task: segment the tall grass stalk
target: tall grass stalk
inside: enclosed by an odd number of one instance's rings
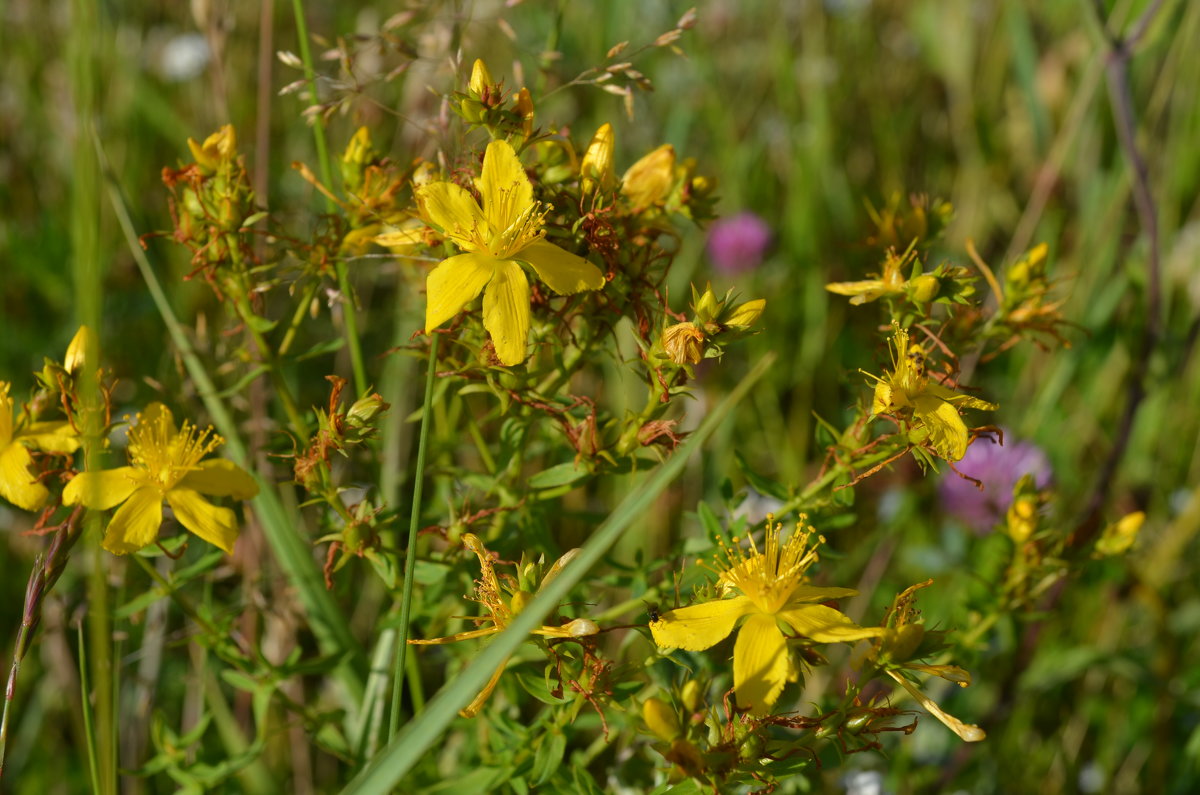
[[[406,548],[403,590],[400,608],[400,627],[395,659],[393,690],[388,736],[389,742],[394,738],[398,730],[405,677],[405,666],[415,571],[417,533],[420,521],[423,491],[424,474],[431,420],[439,334],[432,332],[424,395],[416,465],[413,474],[413,495],[410,516],[410,524]]]
[[[394,736],[379,757],[367,766],[342,792],[346,795],[359,795],[390,792],[440,736],[462,707],[466,706],[497,668],[528,638],[530,634],[622,536],[651,506],[657,497],[683,470],[692,454],[696,453],[753,386],[775,362],[776,356],[769,352],[706,418],[674,455],[622,501],[582,547],[578,556],[554,579],[542,587],[534,598],[490,644],[450,683],[427,704],[426,709]]]
[[[92,139],[96,101],[95,75],[99,74],[96,42],[101,40],[97,5],[89,0],[74,0],[71,10],[70,72],[76,122],[72,153],[71,211],[70,227],[73,294],[78,322],[93,329],[99,339],[103,285],[100,254],[99,163]],[[94,716],[88,736],[94,749],[93,790],[101,795],[117,793],[118,747],[114,665],[109,590],[107,576],[110,559],[99,543],[103,530],[100,513],[88,512],[84,518],[84,533],[91,541],[91,566],[88,578],[88,654],[92,673]],[[85,471],[99,469],[103,459],[103,425],[96,359],[88,356],[81,381],[82,417],[82,448]]]

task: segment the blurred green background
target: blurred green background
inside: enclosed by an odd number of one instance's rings
[[[863,242],[871,230],[866,207],[909,192],[947,198],[958,211],[939,254],[964,263],[967,239],[996,270],[1036,242],[1047,242],[1071,329],[1069,349],[1025,346],[975,373],[973,383],[1001,405],[996,422],[1045,449],[1053,465],[1064,527],[1083,510],[1115,441],[1147,312],[1148,240],[1133,209],[1131,170],[1118,144],[1105,77],[1105,41],[1090,5],[1080,1],[715,0],[698,7],[698,25],[677,42],[682,54],[653,48],[634,61],[656,90],[636,93],[631,119],[619,98],[585,85],[557,91],[537,108],[540,124],[568,121],[577,142],[607,120],[617,128],[618,172],[663,141],[718,179],[722,215],[750,210],[766,220],[775,240],[762,266],[736,278],[714,271],[699,228],[685,238],[670,286],[680,309],[690,281],[769,298],[764,332],[703,379],[704,391],[720,395],[762,351],[778,351],[780,362],[746,409],[719,436],[700,476],[685,484],[658,526],[674,522],[727,476],[739,477],[734,447],[759,471],[786,483],[805,483],[821,460],[812,412],[837,422],[864,387],[858,369],[881,359],[874,311],[855,310],[822,289],[827,281],[863,278],[877,263]],[[1163,335],[1148,365],[1147,393],[1106,501],[1106,517],[1142,508],[1150,517],[1132,561],[1069,591],[1050,636],[1007,694],[978,670],[975,705],[1002,703],[1005,713],[987,743],[950,754],[943,744],[926,753],[922,732],[889,758],[863,756],[860,766],[884,771],[891,792],[936,791],[952,782],[973,792],[1194,791],[1200,745],[1196,532],[1200,524],[1200,376],[1195,357],[1200,286],[1200,3],[1163,1],[1130,61],[1131,96],[1160,225]],[[46,355],[60,355],[78,325],[71,242],[78,152],[92,137],[75,111],[80,82],[94,80],[97,133],[142,233],[171,228],[160,170],[187,157],[186,143],[232,121],[262,201],[304,223],[321,199],[288,165],[314,159],[297,94],[278,94],[301,75],[271,55],[297,46],[289,4],[223,2],[104,4],[85,15],[86,2],[0,2],[0,374],[22,395]],[[320,52],[346,36],[360,49],[353,76],[324,60],[329,96],[350,96],[328,127],[335,152],[363,122],[400,162],[429,155],[446,142],[428,131],[442,92],[452,87],[451,42],[461,43],[466,63],[483,56],[496,78],[549,90],[597,63],[617,42],[648,43],[689,9],[682,2],[527,2],[508,8],[502,3],[311,3],[306,12]],[[121,406],[132,405],[181,380],[177,363],[107,200],[101,192],[102,338]],[[83,606],[61,585],[23,683],[44,682],[43,721],[26,722],[25,752],[61,769],[60,744],[77,716],[68,705],[74,620]],[[911,525],[889,575],[904,581],[954,576],[976,546],[947,531],[931,500],[932,479],[887,504]],[[0,635],[7,647],[19,620],[26,572],[38,541],[19,535],[27,518],[0,506]],[[350,274],[365,303],[361,325],[367,351],[390,345],[398,268],[381,258],[355,261]],[[152,239],[148,248],[181,318],[212,318],[217,309],[207,287],[181,279],[190,269],[183,248]],[[861,490],[863,528],[839,537],[842,553],[861,563],[872,553],[852,547],[855,535],[870,536],[873,509],[892,487],[886,475]],[[1125,30],[1150,2],[1104,2],[1111,30]],[[72,59],[84,37],[95,47],[95,68],[81,78]],[[319,403],[326,386],[316,378],[304,401]],[[928,615],[953,617],[951,606],[930,605]],[[379,78],[410,60],[407,71],[386,82]],[[370,376],[380,379],[383,359],[370,360]]]

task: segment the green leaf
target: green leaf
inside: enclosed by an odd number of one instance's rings
[[[788,499],[788,493],[786,487],[776,481],[759,474],[752,469],[739,451],[735,451],[734,455],[739,468],[752,488],[762,494],[782,500]]]
[[[542,738],[538,748],[532,773],[534,786],[538,786],[547,781],[559,768],[563,763],[566,747],[566,738],[564,732],[553,730]]]
[[[331,353],[339,350],[345,346],[345,337],[337,337],[317,344],[298,356],[296,360],[300,361]]]
[[[557,487],[574,483],[587,477],[590,473],[586,468],[577,466],[573,461],[553,466],[536,474],[529,479],[528,484],[531,489],[537,490]]]

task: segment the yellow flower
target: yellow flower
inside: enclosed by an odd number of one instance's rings
[[[201,432],[187,421],[177,431],[171,412],[161,404],[155,403],[148,406],[128,433],[129,466],[114,469],[80,473],[64,489],[64,503],[71,504],[82,503],[93,510],[107,510],[120,505],[109,524],[103,542],[104,548],[117,555],[136,551],[154,542],[162,521],[162,503],[165,498],[182,526],[230,554],[238,532],[234,511],[213,505],[200,495],[227,496],[241,500],[253,498],[258,492],[258,486],[250,474],[231,462],[223,459],[201,460],[224,441],[209,428]]]
[[[523,362],[530,322],[529,283],[520,263],[529,264],[544,283],[558,294],[566,295],[603,288],[605,276],[594,264],[545,240],[542,228],[546,211],[533,197],[533,188],[511,145],[504,141],[492,141],[485,152],[481,176],[475,183],[482,197],[482,207],[464,188],[449,182],[433,182],[417,189],[417,196],[426,219],[466,252],[441,262],[427,277],[426,331],[431,331],[455,315],[486,288],[483,301],[483,322],[494,343],[497,356],[505,366]]]
[[[226,124],[217,131],[206,138],[203,144],[199,144],[193,139],[189,138],[187,142],[194,158],[203,171],[210,173],[216,172],[221,164],[230,160],[236,155],[236,135],[234,127],[230,124]]]
[[[475,581],[475,600],[485,607],[489,614],[474,620],[491,625],[450,636],[430,639],[409,639],[408,643],[414,645],[441,645],[500,633],[534,596],[527,591],[510,588],[512,596],[506,601],[493,567],[491,554],[478,537],[466,532],[462,537],[464,546],[476,554],[481,566],[481,579]],[[577,618],[562,626],[543,626],[532,631],[534,635],[556,638],[581,638],[599,633],[599,628],[591,619]],[[484,688],[460,714],[465,717],[472,717],[478,713],[494,689],[507,665],[508,658],[504,659]],[[579,549],[573,549],[556,561],[539,584],[538,591],[553,580],[567,563],[578,554]]]
[[[13,417],[14,401],[9,397],[10,383],[0,381],[0,495],[13,504],[23,509],[32,511],[40,508],[48,498],[49,492],[36,477],[31,469],[33,462],[29,447],[52,453],[69,455],[79,448],[79,440],[75,432],[67,422],[26,422],[24,415]]]
[[[857,594],[850,588],[808,586],[805,571],[818,559],[817,550],[808,543],[814,531],[799,524],[786,543],[780,544],[781,525],[768,520],[763,549],[760,553],[751,536],[750,550],[722,545],[723,556],[717,558],[719,574],[718,587],[724,598],[672,610],[648,625],[658,646],[696,651],[708,649],[727,637],[740,619],[744,618],[734,647],[733,676],[737,704],[755,715],[766,714],[779,696],[786,681],[796,681],[799,672],[791,660],[781,622],[792,633],[822,643],[852,641],[880,635],[880,628],[863,628],[837,610],[820,603]]]
[[[958,461],[965,455],[968,443],[968,430],[959,413],[959,407],[987,410],[996,410],[996,405],[968,395],[956,392],[930,379],[925,373],[923,353],[919,345],[910,345],[907,331],[896,326],[894,330],[893,373],[886,378],[877,380],[873,401],[872,414],[877,415],[884,412],[911,413],[918,435],[917,441],[928,441],[937,454],[949,461]]]

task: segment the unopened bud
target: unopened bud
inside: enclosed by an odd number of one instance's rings
[[[1113,556],[1122,554],[1129,550],[1135,542],[1146,517],[1145,512],[1137,511],[1127,515],[1105,529],[1095,546],[1096,552],[1103,556]]]
[[[597,634],[600,630],[597,624],[589,619],[583,618],[579,618],[573,620],[563,627],[568,632],[571,637],[585,637]]]
[[[695,713],[702,707],[704,692],[699,682],[694,679],[690,679],[684,684],[681,691],[681,699],[685,708],[690,713]]]
[[[679,737],[681,733],[679,721],[674,709],[660,699],[651,697],[642,704],[642,713],[644,721],[651,732],[664,741],[670,742]]]
[[[88,361],[94,361],[97,349],[97,341],[95,335],[87,325],[81,325],[69,344],[64,359],[63,366],[65,370],[73,375],[84,367]]]
[[[476,59],[473,64],[472,71],[468,87],[471,94],[481,98],[488,91],[491,86],[495,85],[489,70],[484,62],[480,59]]]
[[[615,135],[611,124],[605,123],[595,133],[585,153],[580,166],[581,186],[585,193],[590,193],[599,188],[603,190],[611,190],[615,183],[615,174],[613,162],[613,155],[615,144]]]
[[[758,299],[745,302],[736,308],[725,322],[726,326],[737,328],[748,328],[754,325],[764,310],[766,303],[765,299]]]
[[[522,132],[527,139],[532,133],[534,125],[534,106],[530,92],[526,87],[522,87],[517,95],[516,104],[516,110],[522,121]]]
[[[907,289],[909,297],[915,303],[927,303],[935,299],[940,290],[940,281],[933,274],[923,274],[907,282]]]
[[[624,175],[622,181],[622,191],[635,207],[647,207],[663,201],[668,195],[674,181],[675,151],[669,143],[654,150],[637,161]]]
[[[510,601],[510,609],[514,615],[520,613],[531,602],[534,597],[533,593],[523,590],[518,590],[512,597]]]

